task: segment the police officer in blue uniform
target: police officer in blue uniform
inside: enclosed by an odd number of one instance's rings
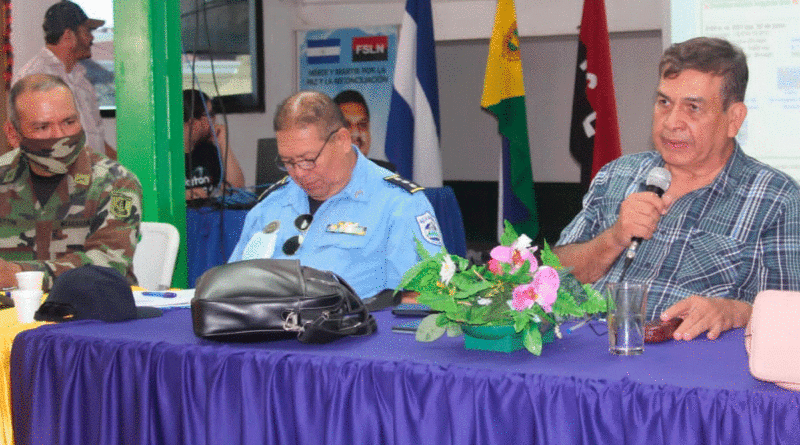
[[[370,298],[383,290],[396,288],[405,272],[419,260],[415,240],[419,240],[427,251],[434,255],[442,246],[442,235],[432,207],[419,186],[405,180],[370,161],[353,145],[340,110],[327,95],[316,92],[302,91],[286,99],[279,107],[274,120],[278,149],[277,165],[288,172],[288,176],[265,191],[259,203],[247,215],[241,236],[228,262],[260,258],[297,259],[305,266],[332,271],[345,279],[362,298]]]

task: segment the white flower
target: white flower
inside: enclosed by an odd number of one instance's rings
[[[440,271],[440,279],[443,284],[448,284],[455,274],[456,268],[455,264],[449,255],[444,257]]]
[[[555,327],[555,333],[556,337],[560,339],[563,338],[562,335],[560,328],[560,325],[556,324]]]
[[[483,306],[484,306],[488,305],[492,303],[492,300],[489,298],[478,298],[476,301],[478,305]]]
[[[529,249],[532,243],[532,239],[525,234],[521,234],[511,245],[512,249],[519,251],[521,251]],[[532,250],[535,251],[536,247]]]

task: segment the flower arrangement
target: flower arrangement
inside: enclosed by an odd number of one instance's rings
[[[518,235],[512,225],[506,221],[501,243],[490,252],[491,258],[486,265],[475,265],[463,258],[448,253],[444,248],[435,255],[431,255],[418,243],[417,250],[422,260],[405,273],[399,288],[419,292],[417,302],[427,305],[436,312],[422,320],[416,334],[418,341],[434,341],[446,333],[450,336],[461,335],[463,326],[494,326],[513,325],[515,332],[523,334],[522,342],[527,351],[540,356],[542,348],[542,331],[551,328],[560,339],[559,324],[570,317],[579,317],[606,311],[606,300],[589,285],[583,285],[564,267],[545,241],[538,260],[535,255],[537,248],[531,246],[532,240],[524,234]]]

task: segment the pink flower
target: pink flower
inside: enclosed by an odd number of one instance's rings
[[[515,310],[520,311],[529,308],[535,303],[539,304],[547,312],[552,312],[552,306],[557,298],[557,293],[560,283],[559,277],[557,271],[551,267],[547,266],[542,266],[536,272],[533,279],[530,283],[517,286],[512,293],[512,306]]]
[[[536,295],[532,282],[527,284],[519,285],[513,290],[512,297],[512,307],[518,311],[522,311],[531,307],[535,303]]]
[[[505,246],[497,246],[490,251],[491,258],[497,262],[511,264],[512,266],[512,273],[516,271],[523,265],[526,260],[530,263],[531,269],[537,268],[538,263],[533,254],[537,247],[530,248],[531,239],[523,234],[513,243],[511,247]],[[494,271],[491,259],[488,266],[495,274],[499,273]],[[494,265],[499,269],[499,264]]]
[[[501,265],[501,263],[496,259],[493,258],[488,261],[488,267],[490,271],[496,275],[502,275],[503,273]]]

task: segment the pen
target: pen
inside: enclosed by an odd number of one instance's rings
[[[592,318],[588,317],[585,318],[585,319],[571,327],[567,329],[567,333],[569,334],[586,325]]]
[[[173,292],[164,292],[150,291],[141,292],[143,296],[153,297],[174,298],[178,295],[177,294]]]

